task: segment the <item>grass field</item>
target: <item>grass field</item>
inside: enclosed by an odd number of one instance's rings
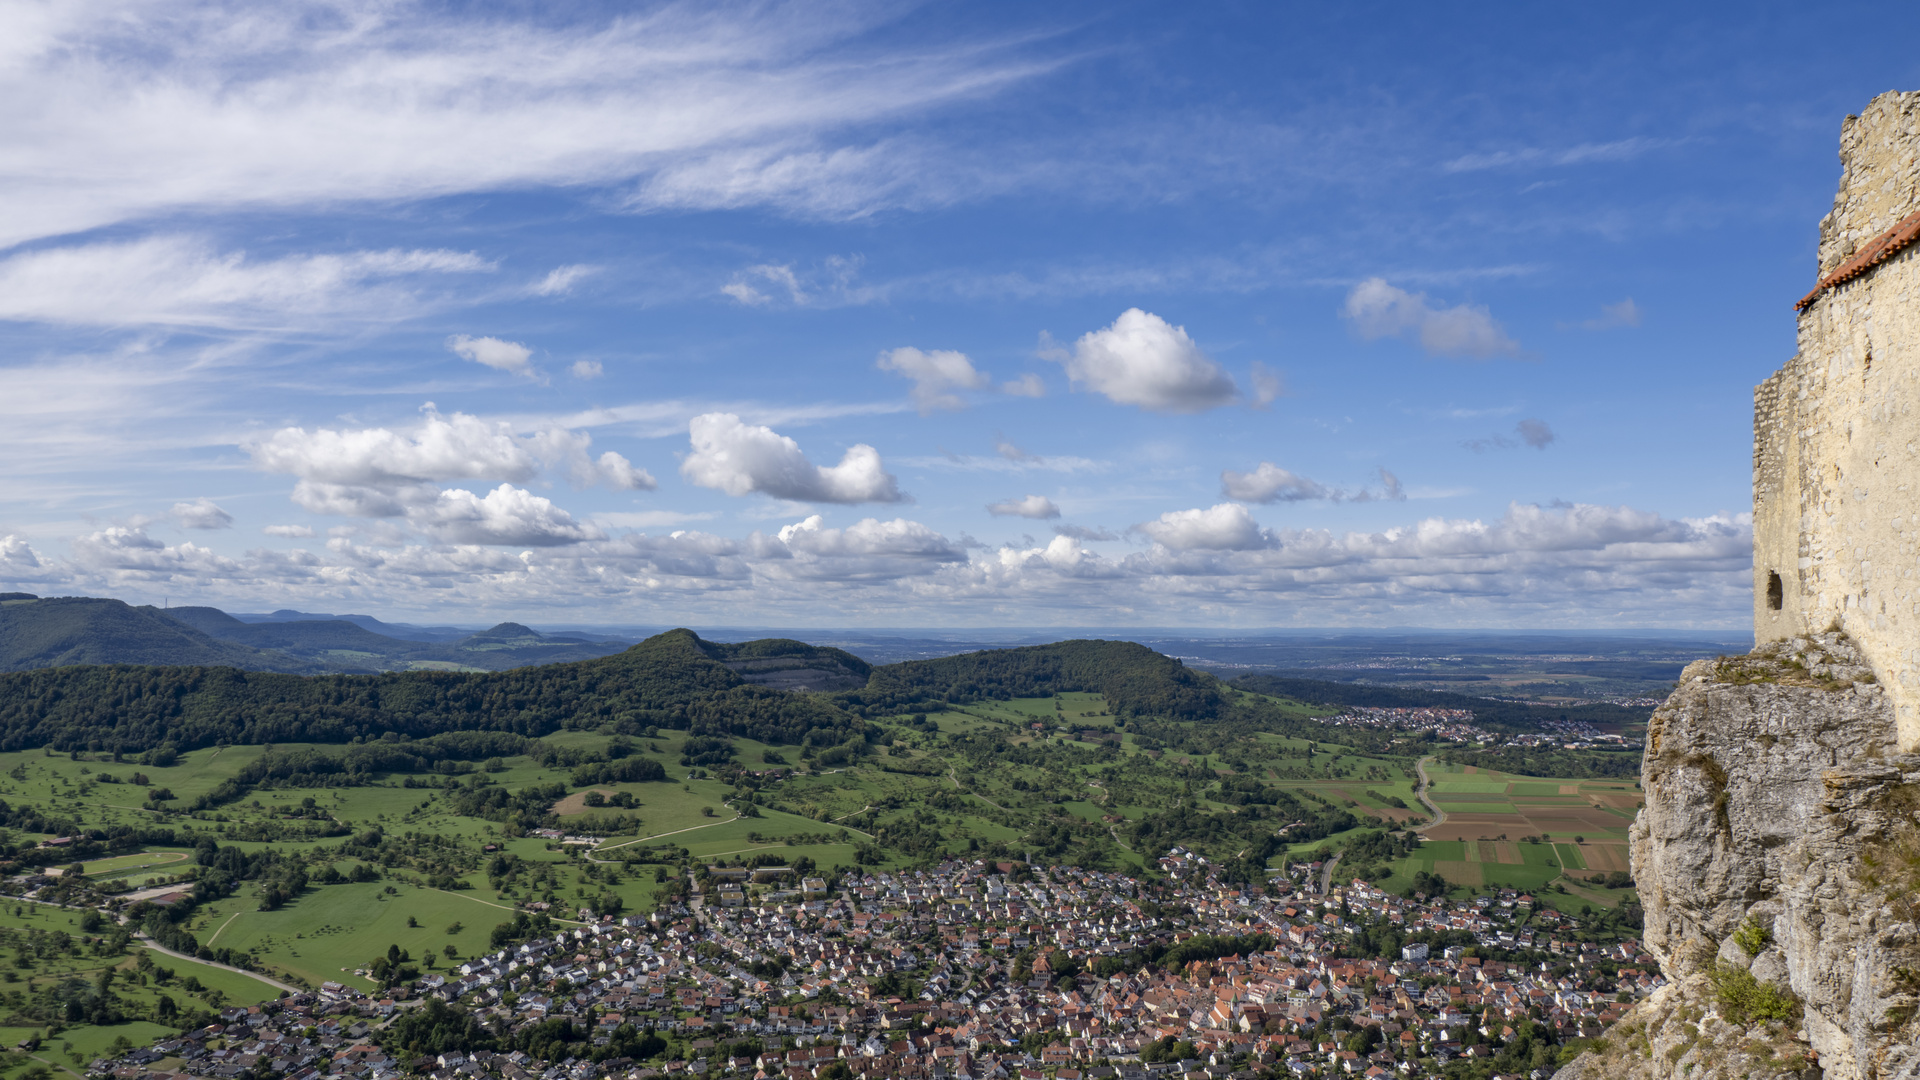
[[[446,967],[445,947],[451,943],[461,958],[486,952],[491,929],[512,914],[469,891],[449,892],[400,885],[389,895],[381,883],[335,885],[312,889],[275,911],[261,912],[231,900],[211,904],[193,930],[206,944],[248,951],[264,966],[298,975],[314,986],[329,979],[365,990],[376,988],[372,981],[351,975],[396,943],[419,962],[430,952],[437,967]],[[463,928],[455,934],[446,933],[456,923]],[[406,925],[411,917],[419,926]]]

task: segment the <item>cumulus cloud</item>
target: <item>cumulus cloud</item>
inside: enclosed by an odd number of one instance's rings
[[[1119,404],[1134,405],[1150,411],[1173,413],[1196,413],[1230,403],[1239,392],[1232,378],[1198,347],[1184,329],[1137,307],[1122,313],[1111,326],[1079,337],[1071,351],[1044,344],[1042,355],[1063,365],[1075,387],[1085,386]]]
[[[1201,550],[1245,551],[1273,546],[1272,534],[1260,528],[1243,504],[1228,502],[1205,509],[1193,509],[1163,513],[1157,520],[1136,525],[1135,529],[1162,546],[1176,551]]]
[[[1051,499],[1044,496],[1031,494],[1022,498],[1005,500],[988,505],[987,510],[994,516],[1014,516],[1033,519],[1052,519],[1060,516],[1061,512]]]
[[[1417,340],[1423,349],[1433,355],[1478,358],[1519,355],[1520,348],[1483,306],[1464,304],[1448,308],[1435,307],[1424,293],[1411,293],[1391,285],[1381,278],[1371,278],[1354,287],[1347,297],[1341,313],[1365,341],[1397,336]]]
[[[885,521],[869,518],[845,529],[827,528],[821,515],[813,515],[800,522],[783,527],[777,534],[778,540],[794,552],[821,557],[866,559],[871,558],[906,558],[948,562],[964,559],[964,554],[955,544],[924,524],[903,519]]]
[[[492,544],[546,546],[603,538],[605,534],[594,524],[578,522],[548,499],[504,483],[482,497],[461,489],[441,490],[431,503],[408,508],[408,523],[440,540],[458,544]]]
[[[221,251],[200,237],[169,235],[132,240],[76,244],[23,252],[0,259],[0,320],[104,326],[218,327],[240,329],[283,329],[412,316],[434,301],[424,290],[443,275],[492,271],[494,264],[473,254],[442,250],[394,250],[298,255],[258,260],[241,251]]]
[[[462,607],[534,612],[561,594],[614,610],[658,603],[720,623],[830,614],[853,625],[910,616],[991,622],[1016,611],[1109,626],[1119,612],[1143,625],[1247,626],[1405,623],[1410,617],[1438,625],[1590,626],[1629,618],[1634,625],[1738,625],[1750,608],[1751,520],[1747,515],[1675,519],[1621,506],[1513,504],[1499,518],[1426,518],[1382,531],[1262,530],[1232,505],[1164,514],[1139,530],[1155,542],[1111,560],[1086,549],[1084,541],[1112,538],[1060,525],[1049,542],[986,549],[906,519],[864,521],[839,529],[814,516],[773,533],[731,538],[692,530],[565,541],[569,522],[541,508],[532,495],[449,499],[444,530],[426,545],[372,531],[332,539],[322,551],[251,551],[231,558],[191,543],[169,547],[135,527],[108,528],[76,539],[64,558],[37,551],[18,536],[0,539],[0,581],[28,588],[158,598],[157,591],[219,605],[270,592],[307,605],[379,605],[399,611],[443,609],[453,595]],[[460,536],[531,541],[511,548],[453,540]]]
[[[849,448],[835,467],[816,466],[806,458],[795,441],[765,426],[744,424],[736,414],[710,413],[694,417],[689,426],[691,451],[681,464],[681,474],[692,483],[737,496],[757,493],[804,502],[850,503],[907,501],[893,476],[885,472],[877,450],[862,443]]]
[[[420,424],[409,431],[378,428],[347,430],[285,428],[247,446],[257,468],[298,477],[290,498],[313,514],[372,519],[403,519],[408,527],[445,543],[544,546],[604,538],[599,526],[577,521],[546,498],[514,485],[537,476],[544,467],[565,472],[575,486],[603,485],[618,490],[650,490],[657,486],[652,476],[612,450],[592,457],[590,435],[554,427],[519,436],[508,426],[460,413],[444,417],[429,406]],[[483,479],[506,481],[483,496],[461,488],[442,489],[443,481]],[[288,538],[314,535],[302,526],[275,526],[267,534]]]
[[[200,530],[217,530],[230,528],[234,522],[232,516],[208,498],[203,497],[190,502],[175,503],[167,514],[180,528]]]
[[[524,377],[538,379],[541,373],[529,362],[533,351],[525,345],[492,337],[473,337],[466,335],[456,335],[448,338],[447,347],[462,358],[499,370]]]
[[[1512,437],[1497,433],[1486,438],[1467,440],[1462,445],[1477,453],[1498,449],[1510,449],[1523,446],[1542,451],[1557,440],[1557,435],[1545,421],[1531,418],[1517,422]]]
[[[351,430],[284,428],[247,447],[257,467],[269,472],[292,474],[308,481],[340,485],[385,486],[414,482],[485,478],[524,481],[536,474],[538,461],[505,424],[491,423],[458,411],[448,418],[429,408],[421,423],[411,431],[374,428]]]
[[[957,410],[965,407],[967,401],[954,392],[960,390],[986,390],[992,386],[988,374],[977,370],[965,353],[949,350],[924,351],[910,346],[882,352],[876,365],[879,369],[899,374],[913,381],[912,397],[922,415],[938,410]]]
[[[586,380],[597,379],[604,374],[604,367],[599,361],[581,360],[573,363],[568,370],[575,379]]]
[[[266,526],[262,531],[265,535],[278,538],[289,539],[311,538],[317,536],[315,531],[311,526],[282,524]]]
[[[525,483],[537,474],[542,465],[563,468],[578,487],[601,483],[620,490],[650,490],[657,485],[651,476],[614,452],[603,453],[597,461],[590,458],[591,436],[554,426],[521,436],[509,425],[458,412],[446,417],[428,405],[420,424],[409,430],[374,428],[339,430],[289,427],[245,446],[258,469],[292,475],[313,487],[350,487],[391,490],[419,484],[469,479],[493,479]]]
[[[1221,475],[1222,493],[1231,499],[1247,502],[1265,503],[1325,499],[1333,493],[1324,485],[1268,462],[1261,462],[1254,471],[1246,473],[1224,470]]]
[[[1119,535],[1105,529],[1080,526],[1067,524],[1053,526],[1055,534],[1081,541],[1115,541],[1121,539]]]
[[[1325,500],[1341,502],[1405,501],[1406,496],[1402,484],[1393,473],[1383,468],[1379,470],[1382,485],[1378,490],[1363,488],[1356,490],[1336,489],[1267,462],[1261,462],[1255,470],[1245,473],[1224,469],[1221,475],[1223,495],[1233,500],[1261,503]]]

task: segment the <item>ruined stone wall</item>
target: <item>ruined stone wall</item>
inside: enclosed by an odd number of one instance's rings
[[[1797,355],[1755,391],[1754,504],[1754,612],[1757,643],[1843,628],[1888,687],[1903,750],[1920,748],[1920,243],[1858,276],[1827,288],[1799,314]],[[1843,173],[1833,211],[1821,221],[1818,280],[1920,207],[1920,93],[1888,93],[1843,124],[1841,147]]]

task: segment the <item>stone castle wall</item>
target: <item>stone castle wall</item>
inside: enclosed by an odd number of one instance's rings
[[[1755,390],[1754,505],[1754,606],[1757,643],[1840,629],[1847,633],[1888,688],[1903,749],[1920,748],[1920,242],[1861,274],[1826,287],[1799,314],[1797,355]],[[1833,210],[1821,223],[1818,282],[1920,207],[1920,93],[1888,93],[1842,125],[1843,174]]]

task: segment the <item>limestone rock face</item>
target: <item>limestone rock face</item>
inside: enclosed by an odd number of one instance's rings
[[[1920,757],[1897,754],[1894,713],[1872,670],[1842,634],[1830,633],[1763,645],[1747,656],[1695,662],[1650,723],[1641,779],[1647,803],[1631,829],[1631,858],[1646,915],[1644,941],[1674,985],[1639,1004],[1609,1033],[1604,1051],[1584,1056],[1561,1072],[1561,1080],[1585,1080],[1611,1073],[1693,1080],[1804,1074],[1805,1080],[1920,1078],[1920,831]],[[1744,1017],[1715,984],[1778,987],[1799,1001],[1798,1018],[1766,1023]]]

